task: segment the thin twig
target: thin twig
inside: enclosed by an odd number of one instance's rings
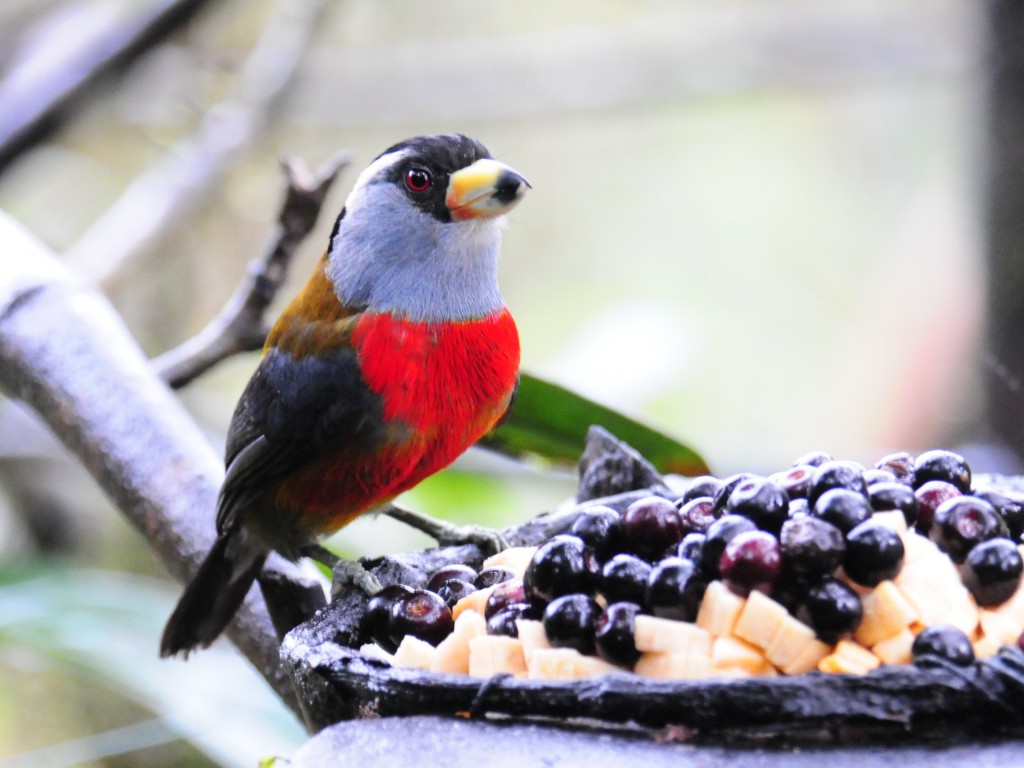
[[[124,267],[155,244],[189,214],[198,210],[226,172],[271,125],[292,83],[313,36],[323,25],[323,14],[335,4],[322,0],[281,0],[276,17],[267,23],[262,35],[238,75],[238,84],[235,95],[209,109],[193,134],[175,143],[154,163],[132,181],[119,198],[65,254],[66,263],[89,280],[109,286],[121,274]]]
[[[253,261],[241,283],[217,316],[197,335],[156,358],[152,364],[158,375],[173,388],[183,387],[217,363],[234,354],[261,348],[267,333],[266,311],[286,278],[287,270],[299,244],[314,227],[328,190],[340,171],[349,165],[350,156],[342,154],[310,173],[305,163],[296,158],[286,158],[281,162],[287,184],[274,235],[262,255]]]
[[[125,12],[107,24],[95,25],[96,9],[90,6],[76,7],[64,4],[40,23],[46,27],[43,40],[35,39],[26,56],[12,65],[8,74],[0,83],[0,102],[5,106],[0,112],[0,173],[28,147],[43,138],[51,128],[87,95],[97,92],[94,86],[110,74],[127,67],[150,48],[187,21],[205,4],[205,0],[163,0],[139,10],[131,4],[123,7]],[[82,24],[81,14],[92,14],[91,23]]]

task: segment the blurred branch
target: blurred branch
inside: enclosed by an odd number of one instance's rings
[[[52,253],[5,215],[0,214],[0,388],[34,408],[69,450],[76,455],[116,505],[141,532],[169,571],[182,581],[194,573],[213,540],[215,502],[222,475],[222,464],[185,410],[156,376],[120,318],[102,295],[78,281],[56,261]],[[292,684],[280,667],[277,636],[261,594],[253,589],[228,631],[231,639],[296,714],[300,709]],[[267,566],[291,580],[301,581],[296,568],[277,557]]]
[[[98,14],[94,3],[65,5],[45,19],[33,32],[23,58],[12,65],[10,71],[0,84],[0,102],[5,106],[0,112],[0,173],[20,154],[38,141],[103,78],[130,65],[134,60],[193,16],[204,4],[206,0],[157,0],[138,12],[136,4],[127,4],[128,19],[119,13]]]
[[[267,309],[286,278],[287,270],[298,245],[313,228],[328,190],[338,174],[351,160],[346,153],[328,162],[311,174],[304,162],[296,158],[287,158],[281,163],[288,184],[278,217],[276,231],[262,256],[252,262],[248,272],[234,294],[216,317],[197,335],[155,359],[153,365],[158,375],[174,389],[184,386],[220,361],[234,354],[261,348],[269,328],[264,318]]]
[[[280,0],[275,17],[267,23],[260,38],[238,75],[238,84],[234,96],[210,108],[193,134],[177,142],[128,186],[117,201],[82,236],[66,255],[67,264],[91,281],[108,284],[114,282],[126,264],[152,246],[185,216],[199,209],[226,171],[272,123],[316,31],[322,26],[322,16],[330,4],[325,0]]]

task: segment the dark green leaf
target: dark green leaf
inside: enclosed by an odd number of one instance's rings
[[[706,474],[709,470],[705,462],[693,449],[662,433],[560,386],[522,373],[516,400],[510,416],[501,427],[481,441],[481,445],[515,456],[534,454],[553,461],[575,463],[583,451],[587,430],[592,424],[600,425],[638,451],[661,471],[690,475]]]

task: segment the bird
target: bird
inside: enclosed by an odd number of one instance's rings
[[[506,215],[532,187],[521,174],[494,158],[482,142],[459,133],[411,137],[386,149],[358,176],[334,225],[327,248],[305,286],[286,307],[269,332],[258,365],[238,401],[227,432],[225,475],[216,504],[216,539],[167,622],[160,644],[161,657],[184,655],[211,644],[230,623],[272,550],[293,561],[308,556],[331,565],[336,558],[318,543],[364,513],[384,508],[396,497],[452,462],[507,415],[519,383],[520,345],[517,326],[499,291],[497,268]],[[424,522],[436,534],[445,524]]]

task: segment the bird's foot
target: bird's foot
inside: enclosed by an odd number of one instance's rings
[[[358,562],[339,558],[332,567],[333,586],[332,591],[336,593],[338,587],[352,584],[369,596],[373,596],[382,589],[382,585],[376,576]]]
[[[495,554],[509,548],[509,543],[499,530],[477,525],[458,525],[436,519],[401,506],[392,504],[382,510],[385,514],[410,526],[426,534],[437,541],[440,546],[451,546],[470,543],[478,546],[486,552]]]
[[[302,554],[329,567],[332,572],[332,584],[338,586],[345,586],[353,584],[368,595],[372,596],[381,590],[382,586],[378,578],[358,562],[342,558],[319,545],[312,545],[302,550]]]

